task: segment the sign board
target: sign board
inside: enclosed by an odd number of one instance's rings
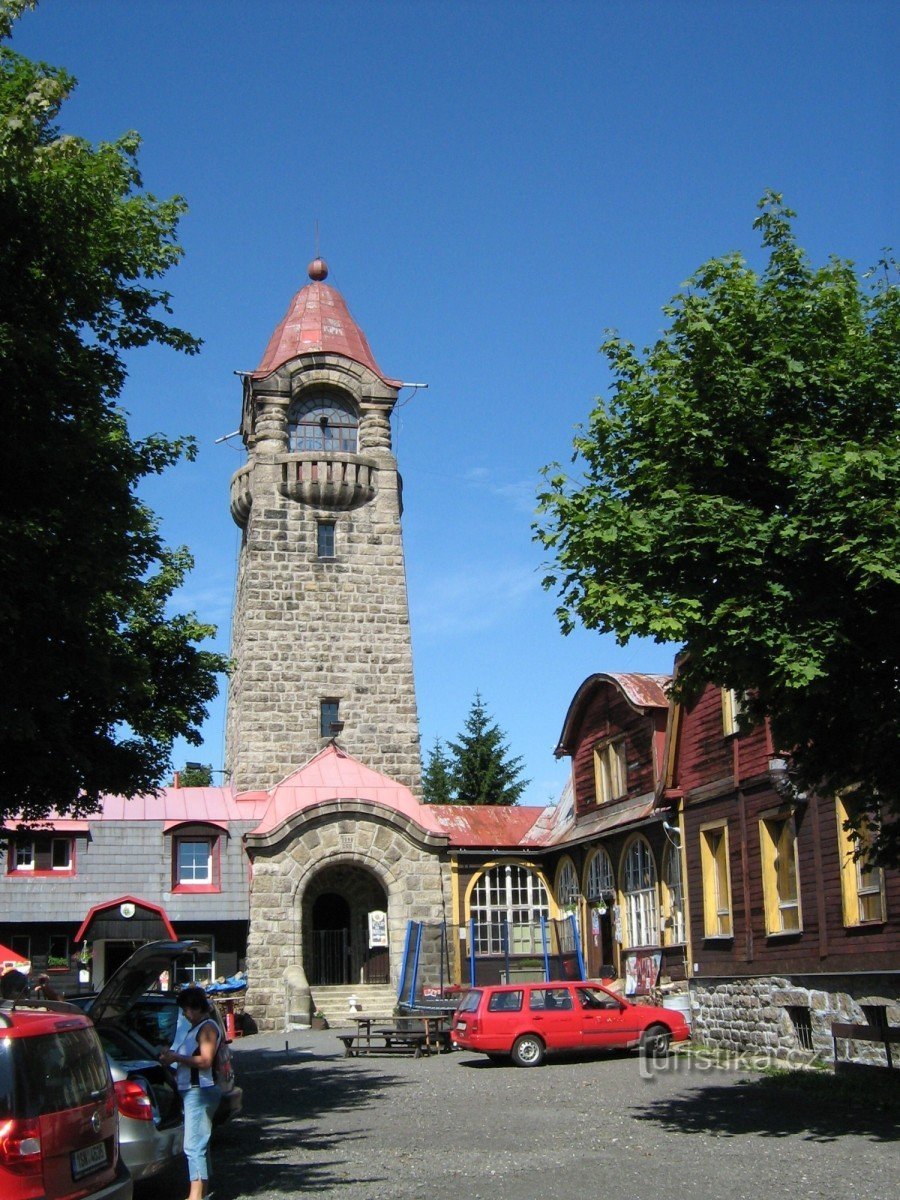
[[[376,910],[368,912],[369,948],[387,947],[388,943],[387,930],[387,918],[385,912]]]

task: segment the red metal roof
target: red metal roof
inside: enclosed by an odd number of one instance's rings
[[[354,320],[342,295],[335,288],[314,279],[295,295],[282,321],[276,329],[254,374],[258,378],[268,375],[287,362],[301,355],[317,352],[332,353],[346,357],[369,368],[391,387],[400,388],[401,382],[387,377],[376,362],[365,335]]]
[[[423,805],[422,809],[436,825],[437,830],[448,837],[450,846],[454,848],[507,848],[538,844],[538,839],[530,834],[545,811],[540,807],[511,806]]]
[[[661,674],[621,673],[596,673],[586,678],[577,690],[570,704],[555,753],[558,758],[571,751],[571,740],[583,712],[595,691],[605,685],[618,688],[633,707],[640,710],[669,708],[668,689],[672,676]]]

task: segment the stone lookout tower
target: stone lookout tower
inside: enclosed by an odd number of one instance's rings
[[[270,788],[325,747],[334,736],[352,756],[418,792],[420,781],[420,753],[401,527],[401,482],[391,445],[390,417],[402,383],[383,374],[340,292],[325,283],[328,267],[318,258],[309,267],[310,282],[296,294],[255,371],[245,377],[241,433],[249,458],[231,481],[231,511],[242,532],[233,622],[232,653],[235,665],[230,682],[226,736],[226,765],[237,792]]]

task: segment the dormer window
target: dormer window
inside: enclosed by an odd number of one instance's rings
[[[596,797],[597,803],[603,804],[624,795],[627,789],[626,781],[625,746],[624,740],[620,739],[594,748],[594,762]]]
[[[331,396],[320,395],[296,403],[291,410],[288,424],[290,452],[356,453],[358,442],[358,420],[351,406]]]
[[[178,892],[218,892],[221,888],[221,873],[220,862],[222,834],[217,828],[199,824],[181,825],[171,838],[172,866],[172,890]]]

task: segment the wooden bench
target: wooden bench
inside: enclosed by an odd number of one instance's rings
[[[338,1034],[338,1039],[344,1046],[345,1057],[356,1057],[376,1054],[412,1054],[415,1058],[429,1052],[430,1048],[425,1032],[386,1027],[373,1029],[369,1031],[359,1030],[346,1034]]]
[[[893,1062],[891,1046],[900,1044],[900,1028],[885,1025],[880,1027],[875,1025],[843,1023],[835,1022],[831,1028],[833,1047],[835,1070],[838,1066],[838,1040],[842,1039],[882,1044],[884,1046],[888,1068],[893,1068]]]

